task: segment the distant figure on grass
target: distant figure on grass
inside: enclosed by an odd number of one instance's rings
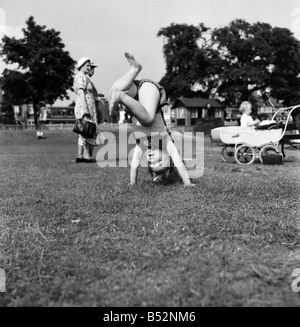
[[[154,176],[153,180],[156,181],[158,175],[166,173],[174,164],[177,169],[180,176],[185,186],[195,186],[191,182],[188,173],[180,155],[172,140],[163,116],[162,107],[167,103],[165,91],[161,85],[149,79],[135,80],[135,79],[142,69],[142,67],[131,54],[125,52],[125,56],[129,63],[130,67],[129,71],[121,77],[112,85],[109,95],[110,99],[109,108],[110,113],[118,109],[120,103],[126,106],[132,116],[132,121],[136,126],[136,145],[134,149],[131,166],[130,177],[130,184],[134,186],[137,182],[138,169],[144,153],[143,148],[143,144],[138,136],[138,132],[142,132],[142,135],[147,135],[148,147],[148,163],[150,171]],[[163,135],[160,142],[154,142],[151,137],[158,134]]]
[[[76,119],[81,119],[84,115],[89,114],[93,122],[97,124],[96,108],[95,101],[94,92],[92,87],[90,77],[89,79],[88,74],[91,68],[91,59],[84,57],[78,60],[77,67],[78,72],[75,76],[73,86],[77,96],[75,103],[75,115]],[[78,143],[78,154],[76,160],[77,163],[82,162],[87,163],[91,163],[97,161],[91,157],[90,147],[96,145],[96,138],[85,138],[79,134]]]
[[[37,132],[37,139],[46,139],[46,137],[44,135],[43,131],[39,129]]]

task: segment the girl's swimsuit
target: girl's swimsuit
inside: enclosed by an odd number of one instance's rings
[[[144,83],[151,83],[156,86],[159,91],[160,95],[160,100],[156,113],[161,113],[162,119],[167,132],[172,140],[174,142],[171,136],[171,134],[166,124],[166,123],[163,112],[162,107],[168,104],[166,93],[164,89],[160,84],[149,79],[144,79],[140,80],[134,80],[134,84],[136,85],[137,89],[137,94],[134,99],[138,101],[139,101],[139,96],[138,98],[139,91],[141,87]],[[153,142],[155,143],[155,146],[153,143],[151,137],[152,136],[147,136],[148,142],[148,151],[152,152],[153,148],[153,144],[155,149],[156,147],[157,149],[157,142]],[[162,141],[160,138],[158,146],[159,150],[162,150]],[[136,144],[140,144],[140,139],[136,139]]]
[[[156,86],[160,93],[160,101],[159,105],[157,109],[157,112],[161,111],[161,108],[166,105],[168,104],[165,90],[164,89],[160,84],[149,79],[143,79],[141,80],[134,80],[134,84],[136,85],[137,89],[137,94],[135,98],[135,100],[139,101],[138,94],[139,94],[139,90],[143,84],[143,83],[147,83],[146,82],[154,84]]]
[[[138,101],[139,101],[139,96],[138,96],[141,86],[145,83],[150,83],[156,86],[159,91],[160,95],[160,100],[156,113],[161,113],[162,119],[167,132],[170,136],[171,138],[171,134],[166,124],[162,108],[163,107],[168,104],[166,93],[163,87],[158,83],[149,79],[143,79],[141,80],[134,80],[134,84],[136,85],[137,89],[137,93],[134,99]],[[148,140],[151,145],[151,139],[148,135]]]

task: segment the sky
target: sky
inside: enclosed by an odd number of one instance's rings
[[[52,28],[59,32],[66,49],[74,60],[84,57],[92,58],[98,66],[93,77],[94,83],[99,92],[107,96],[112,83],[126,72],[129,66],[124,56],[124,52],[131,52],[144,68],[138,78],[149,78],[158,81],[165,75],[165,61],[163,55],[163,37],[156,37],[159,30],[172,24],[187,24],[196,26],[201,23],[211,28],[216,28],[225,26],[235,19],[244,19],[250,23],[262,22],[268,23],[274,27],[282,27],[290,29],[300,41],[300,0],[87,0],[83,2],[76,0],[0,0],[0,39],[3,35],[19,38],[23,37],[22,28],[26,27],[26,20],[32,15],[37,24]],[[69,105],[75,97],[75,93],[69,92],[70,100],[58,101],[54,105]],[[5,67],[0,57],[0,75]]]

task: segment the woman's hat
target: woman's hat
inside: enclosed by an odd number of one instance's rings
[[[91,61],[91,59],[86,57],[82,57],[84,58],[80,58],[77,63],[77,68],[78,70],[88,61],[92,62]]]
[[[91,59],[91,63],[90,66],[95,68],[99,66],[95,65],[95,64]]]

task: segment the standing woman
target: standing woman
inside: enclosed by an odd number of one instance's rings
[[[78,60],[77,67],[78,72],[75,76],[73,86],[76,93],[75,110],[75,115],[76,119],[81,119],[85,114],[89,114],[96,125],[98,120],[94,120],[96,111],[95,99],[94,94],[89,86],[90,80],[87,75],[91,67],[91,59],[84,57]],[[96,139],[85,138],[79,134],[78,143],[78,154],[76,160],[77,163],[82,162],[87,163],[91,163],[96,161],[90,156],[90,146],[95,145]]]
[[[87,94],[89,94],[89,96],[93,96],[95,104],[90,106],[89,108],[90,110],[90,114],[92,118],[92,119],[96,124],[97,126],[98,120],[97,108],[98,104],[98,92],[92,80],[93,79],[91,79],[95,72],[95,68],[99,66],[95,65],[93,61],[91,60],[90,64],[90,68],[87,74],[88,83],[87,84]],[[90,156],[92,159],[94,145],[93,144],[89,144],[89,150]]]

